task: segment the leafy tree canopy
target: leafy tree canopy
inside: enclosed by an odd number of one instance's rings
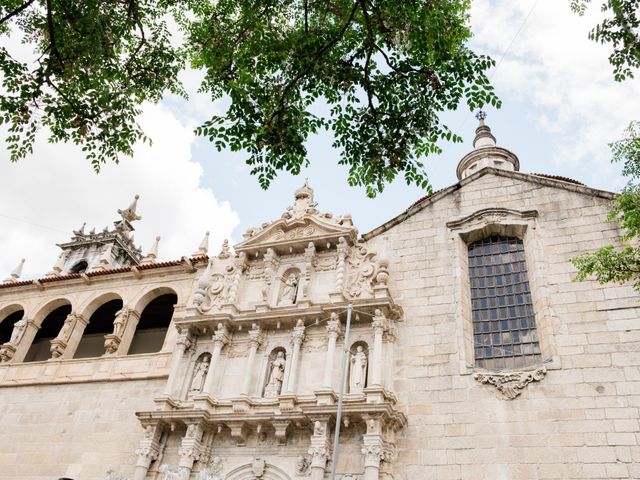
[[[624,232],[618,246],[609,245],[594,252],[586,253],[571,261],[578,270],[577,280],[584,280],[590,276],[594,276],[600,283],[633,281],[635,289],[640,291],[640,121],[631,123],[625,132],[625,136],[620,140],[610,145],[613,155],[613,161],[623,163],[623,174],[629,178],[629,182],[621,194],[612,203],[612,208],[608,217],[608,221],[617,221]]]
[[[97,172],[103,162],[116,161],[122,154],[131,155],[134,142],[146,138],[136,121],[142,101],[157,102],[166,91],[184,95],[177,74],[189,66],[206,72],[200,89],[216,100],[224,96],[231,100],[225,115],[214,115],[195,130],[212,141],[217,148],[248,152],[247,162],[265,189],[280,170],[297,174],[308,161],[304,141],[312,134],[326,128],[333,133],[333,146],[340,150],[340,163],[349,167],[349,184],[365,186],[372,197],[399,174],[409,183],[430,188],[419,157],[441,151],[437,143],[443,140],[461,141],[439,118],[439,114],[465,103],[473,110],[485,104],[500,105],[485,73],[495,62],[468,49],[467,43],[471,35],[468,23],[469,0],[82,0],[4,0],[0,5],[0,35],[21,35],[34,56],[26,62],[0,47],[0,68],[3,90],[0,96],[0,119],[8,128],[7,146],[14,162],[29,154],[40,126],[47,128],[51,142],[70,141],[80,144]],[[327,114],[313,114],[313,104],[320,100],[329,105]],[[177,24],[180,34],[172,36],[168,29]]]

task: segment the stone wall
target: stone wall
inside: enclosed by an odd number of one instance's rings
[[[473,479],[636,478],[640,476],[639,416],[640,396],[640,304],[638,295],[630,286],[601,286],[594,282],[572,282],[575,272],[568,259],[613,241],[620,233],[614,224],[605,224],[608,199],[586,194],[579,187],[557,188],[544,179],[535,182],[521,181],[522,175],[486,174],[462,181],[462,187],[369,241],[373,248],[386,244],[392,267],[390,285],[395,298],[404,308],[405,322],[398,327],[392,386],[409,421],[399,449],[395,471],[401,479]],[[522,211],[537,209],[538,217],[530,221],[526,234],[527,261],[541,343],[550,345],[546,376],[541,381],[529,384],[515,400],[500,399],[495,388],[476,382],[465,349],[464,327],[471,321],[463,306],[469,303],[469,291],[461,287],[467,274],[458,251],[460,236],[446,225],[489,206]]]
[[[133,472],[135,461],[135,450],[144,432],[133,412],[152,408],[154,395],[162,390],[163,380],[117,381],[12,387],[0,389],[0,411],[2,415],[2,429],[0,433],[0,475],[2,479],[49,480],[65,477],[90,480],[104,478],[106,471],[110,469],[129,475]]]

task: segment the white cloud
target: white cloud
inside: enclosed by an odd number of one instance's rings
[[[600,2],[593,2],[585,17],[580,17],[569,10],[569,0],[509,1],[493,1],[473,2],[472,19],[475,45],[499,60],[535,3],[535,8],[494,74],[493,81],[499,95],[520,101],[531,106],[537,113],[530,118],[548,132],[552,150],[552,162],[569,172],[578,168],[590,184],[608,188],[620,187],[620,167],[609,165],[610,155],[607,143],[620,138],[625,127],[632,119],[638,119],[640,84],[637,80],[618,83],[613,80],[612,66],[607,62],[611,47],[590,41],[587,37],[588,33],[601,19]]]
[[[146,252],[156,235],[162,236],[159,253],[160,259],[175,259],[195,251],[206,230],[211,230],[210,251],[216,254],[223,239],[229,236],[240,220],[228,203],[218,201],[211,190],[201,185],[203,168],[191,159],[191,146],[194,139],[192,125],[183,125],[167,107],[146,105],[140,121],[147,135],[153,139],[153,146],[137,145],[134,158],[124,158],[120,165],[105,165],[99,174],[94,174],[79,148],[72,145],[46,143],[44,132],[39,137],[32,156],[15,164],[9,162],[6,150],[0,149],[0,252],[0,277],[4,279],[22,257],[27,259],[23,277],[38,276],[50,271],[60,251],[54,244],[68,241],[72,231],[86,221],[87,227],[101,229],[117,219],[116,210],[128,207],[135,193],[140,194],[138,213],[144,218],[136,224],[135,239]]]

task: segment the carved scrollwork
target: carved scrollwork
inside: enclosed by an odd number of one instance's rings
[[[546,368],[542,367],[531,371],[515,372],[478,372],[473,375],[474,379],[480,383],[493,385],[502,395],[506,400],[512,400],[519,396],[524,388],[530,383],[536,381],[541,381],[546,374]]]

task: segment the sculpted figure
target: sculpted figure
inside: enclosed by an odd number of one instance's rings
[[[24,317],[18,321],[14,324],[12,333],[10,339],[9,343],[16,345],[20,342],[26,328],[27,323],[27,319]]]
[[[68,341],[72,330],[75,318],[74,314],[69,314],[66,318],[62,327],[58,334],[57,338],[66,341]]]
[[[299,280],[297,276],[293,273],[291,273],[286,280],[283,280],[284,284],[281,294],[280,301],[284,303],[295,303],[297,295]]]
[[[265,398],[272,398],[276,397],[280,394],[284,377],[284,373],[286,362],[284,351],[279,351],[277,354],[275,359],[271,362],[269,379],[265,389]]]
[[[203,357],[202,361],[198,362],[195,368],[192,381],[191,387],[190,391],[202,391],[205,381],[206,377],[209,367],[209,357]]]
[[[356,351],[351,357],[350,382],[350,393],[361,393],[365,387],[367,363],[367,357],[362,346],[358,345]]]
[[[115,313],[114,326],[113,335],[120,337],[124,328],[124,324],[129,312],[128,308],[124,307],[124,308]]]

